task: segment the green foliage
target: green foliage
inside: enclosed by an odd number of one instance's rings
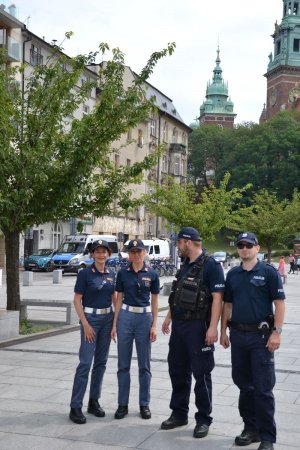
[[[243,194],[250,186],[247,186],[242,189],[234,188],[228,191],[227,188],[229,181],[230,175],[226,174],[219,187],[213,185],[205,189],[199,197],[193,185],[190,183],[183,185],[176,184],[171,178],[166,186],[153,184],[153,194],[144,197],[144,199],[149,210],[164,218],[177,229],[186,226],[192,226],[199,230],[203,239],[208,240],[214,240],[217,232],[229,225],[235,216],[237,215],[236,206],[242,198]]]
[[[20,328],[20,334],[23,335],[33,334],[36,333],[49,330],[53,328],[53,327],[49,325],[41,326],[34,326],[27,320],[29,319],[24,319],[21,321]]]
[[[193,132],[190,139],[191,154],[189,161],[190,172],[193,180],[200,179],[201,185],[206,185],[206,170],[213,164],[215,171],[215,180],[217,184],[223,179],[225,173],[229,171],[231,175],[229,187],[242,187],[249,183],[253,184],[245,199],[249,201],[251,193],[264,189],[276,193],[279,199],[292,199],[293,189],[297,188],[300,192],[300,114],[293,111],[283,111],[276,115],[269,121],[262,124],[244,123],[233,129],[225,130],[210,126],[201,127]]]
[[[258,237],[260,245],[265,246],[270,256],[272,249],[276,246],[284,245],[287,238],[294,234],[300,225],[300,194],[295,190],[291,201],[286,199],[282,201],[278,200],[275,193],[271,193],[263,189],[253,195],[251,208],[245,208],[237,213],[232,221],[230,227],[237,232],[248,230],[254,232]]]

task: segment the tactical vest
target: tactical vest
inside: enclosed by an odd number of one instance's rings
[[[210,321],[212,300],[212,296],[208,289],[204,286],[203,279],[203,271],[205,262],[208,260],[209,256],[203,253],[200,260],[193,264],[185,276],[181,278],[181,270],[177,271],[176,278],[172,284],[172,289],[169,298],[169,303],[172,319],[187,320],[200,319]]]

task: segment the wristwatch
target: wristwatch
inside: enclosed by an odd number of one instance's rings
[[[273,331],[274,331],[279,334],[283,333],[282,332],[282,327],[276,326],[273,327]]]

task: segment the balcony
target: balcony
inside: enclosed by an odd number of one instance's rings
[[[6,35],[5,30],[1,29],[0,30],[0,48],[5,49],[6,49],[7,53],[7,57],[9,62],[20,62],[21,60],[21,56],[22,52],[21,43],[9,36],[6,37]]]
[[[31,48],[30,51],[30,64],[33,66],[42,65],[43,63],[43,57],[40,52],[36,51]]]
[[[177,143],[171,143],[169,149],[170,151],[178,153],[186,153],[186,145]]]

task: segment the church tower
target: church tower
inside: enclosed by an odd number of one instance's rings
[[[233,110],[234,106],[228,95],[228,84],[223,81],[222,74],[222,70],[220,64],[221,63],[219,46],[218,45],[217,52],[216,65],[213,71],[213,78],[212,82],[208,82],[206,93],[206,99],[200,107],[200,115],[198,119],[200,126],[205,125],[213,125],[228,128],[233,128],[236,115]]]
[[[280,26],[276,20],[274,32],[272,36],[274,43],[274,51],[269,56],[269,62],[267,72],[265,76],[267,79],[267,100],[260,122],[270,119],[275,114],[282,110],[295,108],[300,110],[300,1],[296,0],[283,0],[283,16]]]

